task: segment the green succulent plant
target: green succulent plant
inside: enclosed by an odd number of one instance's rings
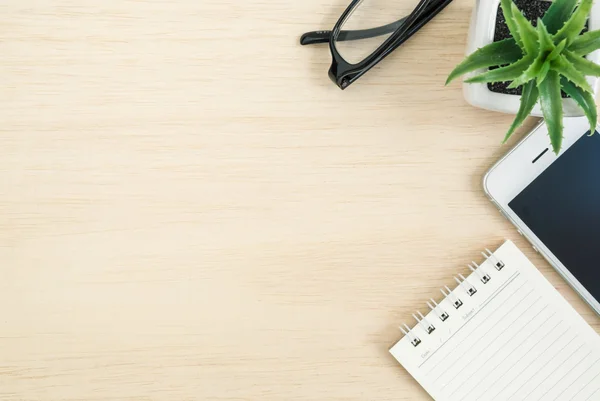
[[[578,0],[555,0],[543,17],[537,21],[537,27],[533,26],[511,0],[501,0],[501,8],[512,38],[492,43],[475,51],[456,67],[448,77],[446,84],[458,77],[470,72],[483,68],[496,67],[464,81],[468,83],[480,83],[511,82],[509,89],[523,86],[520,107],[514,121],[506,134],[504,143],[524,121],[539,99],[548,130],[554,152],[558,153],[562,147],[563,131],[562,119],[563,117],[561,89],[578,104],[586,115],[593,134],[597,123],[597,111],[592,89],[584,76],[600,76],[600,66],[584,57],[600,47],[600,30],[582,33],[593,4],[593,0],[582,0],[578,6]]]

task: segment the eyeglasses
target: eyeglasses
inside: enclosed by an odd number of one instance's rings
[[[331,31],[314,31],[303,34],[300,43],[306,45],[328,42],[332,56],[332,64],[329,70],[329,77],[341,90],[345,89],[407,40],[448,5],[453,0],[420,0],[412,12],[405,6],[414,4],[414,0],[353,0],[347,8]],[[407,16],[398,19],[402,14]],[[359,40],[361,43],[352,43]]]

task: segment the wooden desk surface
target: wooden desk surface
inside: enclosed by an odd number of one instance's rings
[[[428,400],[428,396],[386,352],[400,336],[397,326],[417,309],[483,248],[498,246],[504,238],[513,239],[597,331],[600,321],[484,198],[481,176],[508,147],[499,144],[512,117],[471,108],[463,101],[460,85],[442,86],[447,72],[462,58],[472,0],[457,0],[417,36],[346,91],[340,91],[327,78],[330,56],[326,46],[300,47],[297,40],[304,31],[331,27],[348,1],[105,0],[101,2],[8,0],[0,4],[0,74],[3,88],[0,97],[0,400],[74,401],[79,400]],[[535,124],[532,119],[517,137]]]

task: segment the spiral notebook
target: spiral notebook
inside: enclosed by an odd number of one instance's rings
[[[480,265],[473,263],[469,266],[472,272],[467,278],[459,274],[455,279],[457,286],[452,291],[448,286],[443,290],[444,298],[439,304],[432,298],[428,303],[430,311],[425,315],[418,312],[412,316],[418,321],[414,327],[403,326],[404,337],[389,351],[436,401],[484,401],[519,400],[600,401],[600,337],[554,288],[512,242],[507,241],[495,252],[485,251],[485,261]]]

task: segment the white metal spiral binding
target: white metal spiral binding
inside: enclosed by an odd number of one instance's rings
[[[487,260],[491,260],[494,265],[494,266],[499,272],[506,265],[496,257],[490,250],[486,248],[485,252],[482,252],[482,254],[486,259]]]
[[[435,313],[442,322],[446,320],[449,316],[448,313],[441,308],[434,299],[430,299],[431,303],[427,300],[427,304],[431,310]]]
[[[404,325],[403,323],[404,327],[400,326],[401,331],[408,337],[414,347],[418,346],[421,342],[421,340],[413,334],[411,329],[405,324]]]
[[[435,331],[435,327],[419,310],[417,313],[412,315],[419,325],[426,333],[430,334]],[[477,292],[476,287],[467,280],[462,274],[458,274],[458,277],[453,277],[460,287],[462,287],[469,296],[474,296]],[[432,298],[426,304],[442,322],[448,319],[450,315]],[[490,275],[483,270],[481,266],[474,262],[467,265],[471,271],[478,276],[480,280],[483,284],[487,284],[491,279]],[[447,285],[441,291],[445,298],[449,300],[456,309],[459,309],[463,304],[462,300],[456,296]],[[485,261],[491,261],[498,272],[506,265],[500,260],[488,249],[481,253],[485,257]],[[414,334],[409,326],[404,323],[400,327],[401,331],[408,337],[412,345],[416,347],[421,343],[421,339]]]
[[[431,334],[435,329],[435,328],[423,315],[420,311],[416,311],[420,317],[420,319],[417,315],[413,314],[412,315],[413,317],[424,330],[429,334]]]
[[[458,277],[454,277],[455,281],[471,296],[475,295],[477,293],[477,289],[471,284],[467,281],[467,280],[461,273],[457,275],[461,278],[459,279]]]
[[[446,291],[443,289],[440,290],[445,297],[449,299],[455,308],[455,309],[459,309],[463,304],[463,303],[452,291],[448,286],[444,287]]]
[[[482,282],[482,283],[487,284],[491,279],[491,278],[488,273],[483,272],[482,274],[482,270],[481,267],[474,262],[471,262],[468,266],[472,272],[474,272],[479,277]]]

